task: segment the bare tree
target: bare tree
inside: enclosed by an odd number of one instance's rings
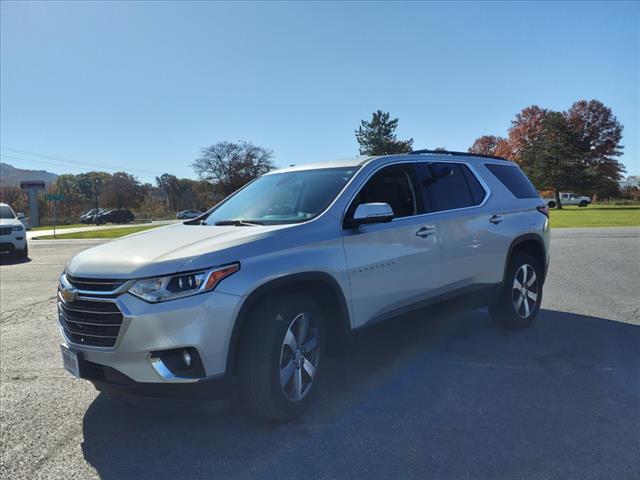
[[[245,141],[235,143],[223,141],[203,149],[200,157],[193,162],[192,166],[201,179],[220,186],[224,194],[228,195],[253,179],[271,170],[274,166],[272,160],[272,151]]]

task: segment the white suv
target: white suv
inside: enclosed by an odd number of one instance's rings
[[[0,202],[0,252],[7,252],[14,253],[20,258],[28,258],[28,248],[25,228],[21,220],[25,218],[23,212],[16,215],[9,205]]]
[[[353,330],[450,298],[472,295],[490,308],[491,315],[504,327],[525,328],[537,315],[549,259],[548,209],[517,164],[499,158],[451,152],[416,151],[410,154],[353,159],[298,166],[270,172],[247,185],[197,219],[133,235],[83,251],[69,261],[59,283],[59,318],[65,343],[61,348],[66,369],[93,382],[98,389],[126,394],[215,399],[239,391],[253,411],[276,419],[297,414],[312,398],[323,363],[323,355],[337,351]]]

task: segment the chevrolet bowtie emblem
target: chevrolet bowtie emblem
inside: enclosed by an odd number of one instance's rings
[[[73,289],[69,289],[61,288],[60,292],[61,294],[62,299],[67,303],[69,303],[73,302],[76,298],[77,294],[77,290]]]

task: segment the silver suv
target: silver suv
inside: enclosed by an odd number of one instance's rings
[[[276,419],[296,415],[313,397],[325,354],[338,351],[352,331],[415,309],[460,296],[480,298],[500,325],[510,328],[525,328],[537,316],[549,260],[549,227],[547,207],[518,165],[500,158],[452,152],[417,151],[410,154],[359,158],[280,169],[259,177],[196,219],[130,236],[83,251],[69,261],[59,281],[59,318],[64,342],[62,350],[64,366],[76,376],[90,380],[99,390],[138,395],[217,399],[239,392],[253,411]]]

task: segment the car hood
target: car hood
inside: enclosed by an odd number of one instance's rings
[[[67,263],[66,271],[70,276],[101,278],[139,278],[173,273],[201,267],[194,264],[194,260],[205,254],[213,254],[210,266],[232,262],[239,259],[229,257],[228,249],[259,240],[291,225],[257,226],[216,226],[176,224],[130,235],[80,252]]]
[[[4,227],[17,225],[22,224],[16,219],[0,219],[0,226]]]

